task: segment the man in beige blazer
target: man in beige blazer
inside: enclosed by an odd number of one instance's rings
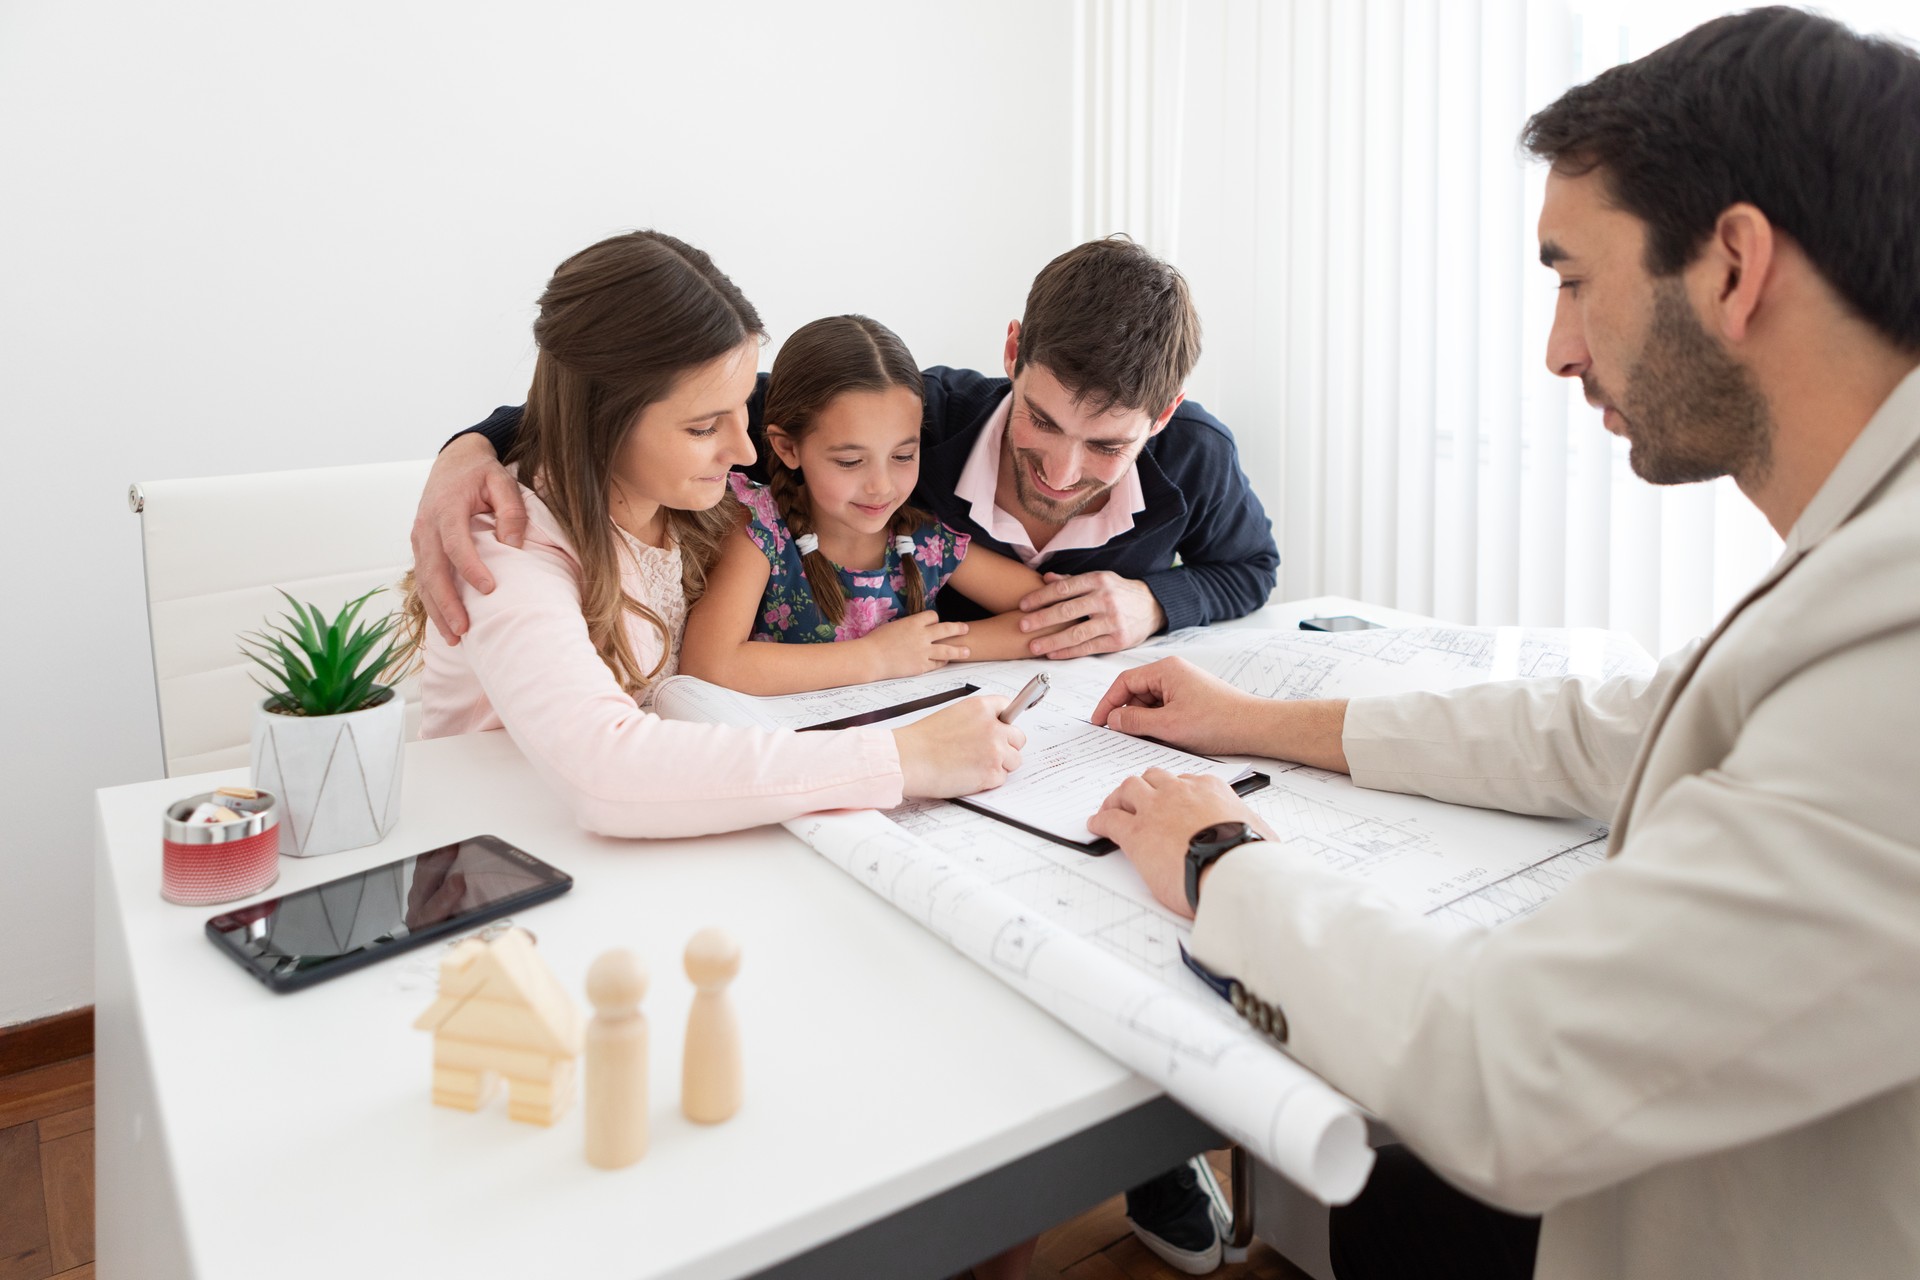
[[[1500,683],[1448,693],[1287,704],[1248,698],[1175,659],[1127,673],[1103,700],[1095,720],[1204,751],[1257,753],[1349,771],[1359,784],[1528,813],[1611,817],[1610,860],[1531,915],[1490,930],[1463,932],[1411,916],[1285,846],[1215,824],[1258,823],[1217,781],[1152,774],[1123,783],[1089,825],[1118,841],[1165,903],[1182,912],[1197,900],[1193,954],[1237,987],[1235,1003],[1294,1055],[1379,1115],[1455,1189],[1460,1219],[1490,1205],[1542,1218],[1535,1259],[1531,1232],[1452,1230],[1432,1206],[1358,1214],[1359,1233],[1333,1224],[1339,1274],[1682,1278],[1920,1276],[1920,372],[1920,57],[1792,9],[1721,18],[1566,95],[1528,122],[1524,143],[1551,165],[1539,230],[1542,259],[1563,281],[1547,354],[1555,373],[1580,379],[1644,479],[1673,484],[1729,474],[1787,541],[1781,560],[1710,636],[1665,660],[1651,679]]]

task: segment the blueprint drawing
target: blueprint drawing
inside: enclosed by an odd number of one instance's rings
[[[1655,663],[1631,638],[1595,629],[1466,628],[1435,625],[1336,633],[1199,627],[1161,637],[1133,654],[1156,657],[1175,652],[1250,694],[1289,699],[1340,698],[1416,690],[1439,690],[1490,680],[1577,676],[1598,679],[1650,674]]]
[[[916,800],[887,813],[809,815],[785,825],[822,856],[1110,1054],[1146,1076],[1322,1201],[1339,1204],[1358,1193],[1371,1163],[1362,1111],[1250,1029],[1180,961],[1189,923],[1159,905],[1124,856],[1092,857],[955,804]],[[1341,697],[1532,676],[1606,679],[1647,675],[1653,660],[1629,642],[1601,633],[1424,627],[1330,634],[1223,627],[1181,633],[1125,654],[1073,660],[968,664],[913,678],[779,698],[750,698],[679,676],[662,684],[654,705],[664,715],[767,727],[801,727],[900,704],[963,683],[1008,696],[1040,670],[1053,681],[1036,744],[1058,739],[1057,719],[1084,721],[1120,671],[1176,652],[1251,692],[1273,697]],[[1247,800],[1287,843],[1335,871],[1366,882],[1410,910],[1462,929],[1489,928],[1534,910],[1604,858],[1606,828],[1595,822],[1511,815],[1356,787],[1347,776],[1283,762],[1235,760],[1267,771],[1273,783]]]
[[[1251,1031],[1191,975],[1180,971],[1190,988],[1114,962],[1110,950],[1094,944],[1055,915],[1032,909],[882,814],[867,812],[819,814],[789,821],[786,827],[842,870],[1125,1065],[1153,1080],[1266,1163],[1327,1203],[1346,1203],[1362,1189],[1373,1160],[1361,1109]]]

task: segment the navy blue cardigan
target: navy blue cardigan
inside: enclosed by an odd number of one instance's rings
[[[1184,401],[1163,430],[1149,440],[1136,462],[1146,502],[1132,529],[1097,547],[1065,550],[1048,558],[1040,568],[1065,575],[1103,569],[1146,583],[1161,605],[1170,630],[1240,617],[1263,605],[1274,587],[1279,556],[1268,517],[1240,467],[1232,435],[1222,423],[1192,401]],[[1010,386],[1009,380],[937,365],[924,371],[926,398],[922,428],[923,452],[915,503],[992,550],[1013,558],[1012,548],[989,535],[972,519],[970,506],[954,492],[970,450]],[[522,409],[504,406],[471,430],[485,434],[503,458],[517,435]],[[986,612],[950,588],[937,597],[942,617],[972,621]],[[763,373],[749,405],[751,429],[763,455],[761,406],[767,377]]]

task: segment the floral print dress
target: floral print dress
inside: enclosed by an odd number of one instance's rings
[[[819,643],[858,638],[903,615],[905,587],[899,553],[889,544],[882,567],[866,571],[838,570],[846,600],[845,616],[837,628],[822,616],[814,600],[799,551],[768,489],[736,472],[729,479],[734,494],[750,511],[747,533],[769,561],[770,575],[751,636],[753,640]],[[964,558],[971,538],[936,520],[913,531],[914,550],[929,606]]]

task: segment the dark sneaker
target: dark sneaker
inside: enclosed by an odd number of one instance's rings
[[[1202,1156],[1126,1192],[1127,1215],[1134,1233],[1148,1248],[1173,1268],[1190,1275],[1206,1275],[1221,1266],[1222,1239],[1215,1215],[1226,1209],[1215,1181]]]

